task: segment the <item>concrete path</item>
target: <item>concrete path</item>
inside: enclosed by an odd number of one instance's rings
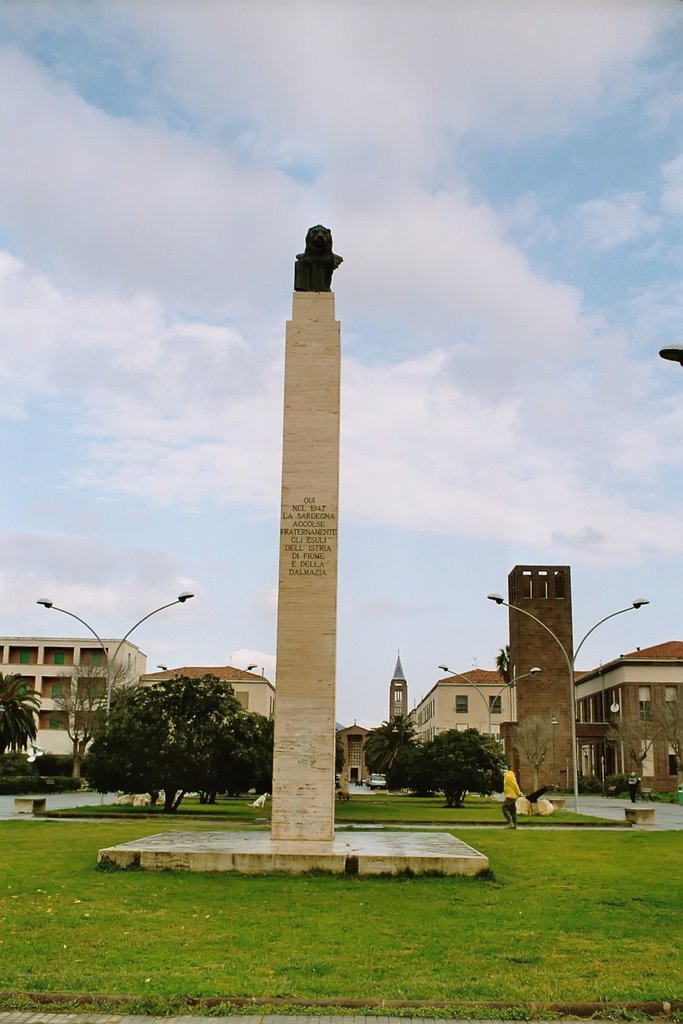
[[[47,810],[58,810],[78,807],[112,803],[115,797],[114,793],[102,795],[97,793],[86,791],[56,794],[21,794],[21,796],[36,796],[47,799]],[[26,814],[18,814],[14,810],[14,795],[0,795],[0,819],[21,818],[27,820],[34,820],[39,821],[42,819]]]
[[[608,797],[597,795],[580,795],[579,800],[579,813],[621,822],[625,820],[624,809],[632,805],[628,799]],[[655,826],[633,826],[647,831],[660,830],[683,830],[683,805],[643,801],[639,800],[637,806],[655,808]],[[47,811],[56,810],[88,805],[108,804],[113,802],[114,794],[101,795],[93,792],[47,794]],[[0,819],[19,818],[38,821],[45,819],[34,818],[30,815],[17,815],[13,808],[14,796],[0,795]],[[566,810],[573,811],[573,795],[566,796]],[[425,824],[406,825],[407,828],[426,829]],[[552,825],[548,823],[545,828],[567,828],[572,826]],[[469,827],[487,827],[483,824]],[[361,788],[359,792],[369,792]],[[399,827],[392,823],[391,828]],[[352,785],[351,792],[357,788]],[[434,826],[443,829],[443,825]]]

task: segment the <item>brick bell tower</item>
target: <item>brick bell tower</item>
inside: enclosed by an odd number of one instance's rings
[[[570,566],[517,566],[513,568],[508,577],[508,602],[512,607],[509,612],[510,671],[513,678],[520,678],[533,667],[540,667],[541,673],[523,677],[511,692],[514,724],[536,715],[547,721],[552,730],[552,765],[550,746],[545,761],[539,771],[539,785],[554,782],[553,769],[562,788],[571,788],[571,734],[570,713],[575,714],[575,706],[570,709],[569,676],[567,663],[558,644],[541,626],[527,615],[513,609],[518,608],[533,615],[552,631],[561,643],[571,661],[573,657],[573,634]],[[533,783],[533,768],[523,752],[515,746],[511,725],[504,725],[501,730],[505,740],[507,755],[517,772],[522,790],[530,790]]]

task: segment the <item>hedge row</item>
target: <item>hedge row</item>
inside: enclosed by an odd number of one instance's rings
[[[59,776],[55,777],[35,776],[1,776],[0,781],[0,795],[14,795],[31,793],[44,794],[78,791],[82,788],[81,780]]]

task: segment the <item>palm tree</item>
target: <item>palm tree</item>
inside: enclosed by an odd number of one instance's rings
[[[36,724],[35,715],[41,705],[38,691],[28,687],[24,678],[17,674],[4,675],[0,672],[0,754],[7,750],[20,750],[26,747],[28,742],[36,739]]]
[[[510,650],[509,644],[499,649],[495,663],[498,671],[502,677],[504,682],[509,685],[511,681]]]
[[[384,773],[390,770],[402,748],[415,742],[415,729],[411,716],[395,715],[389,720],[384,722],[379,726],[369,731],[366,737],[364,748],[364,756],[367,767],[371,772]]]

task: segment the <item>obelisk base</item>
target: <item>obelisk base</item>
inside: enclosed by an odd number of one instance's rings
[[[245,874],[283,873],[298,874],[315,871],[364,876],[376,875],[431,874],[475,876],[488,869],[489,859],[449,833],[389,832],[338,834],[330,842],[302,841],[275,841],[268,834],[255,832],[205,831],[181,832],[163,833],[98,851],[98,863],[123,869],[158,870],[185,870],[199,872],[235,872]]]

